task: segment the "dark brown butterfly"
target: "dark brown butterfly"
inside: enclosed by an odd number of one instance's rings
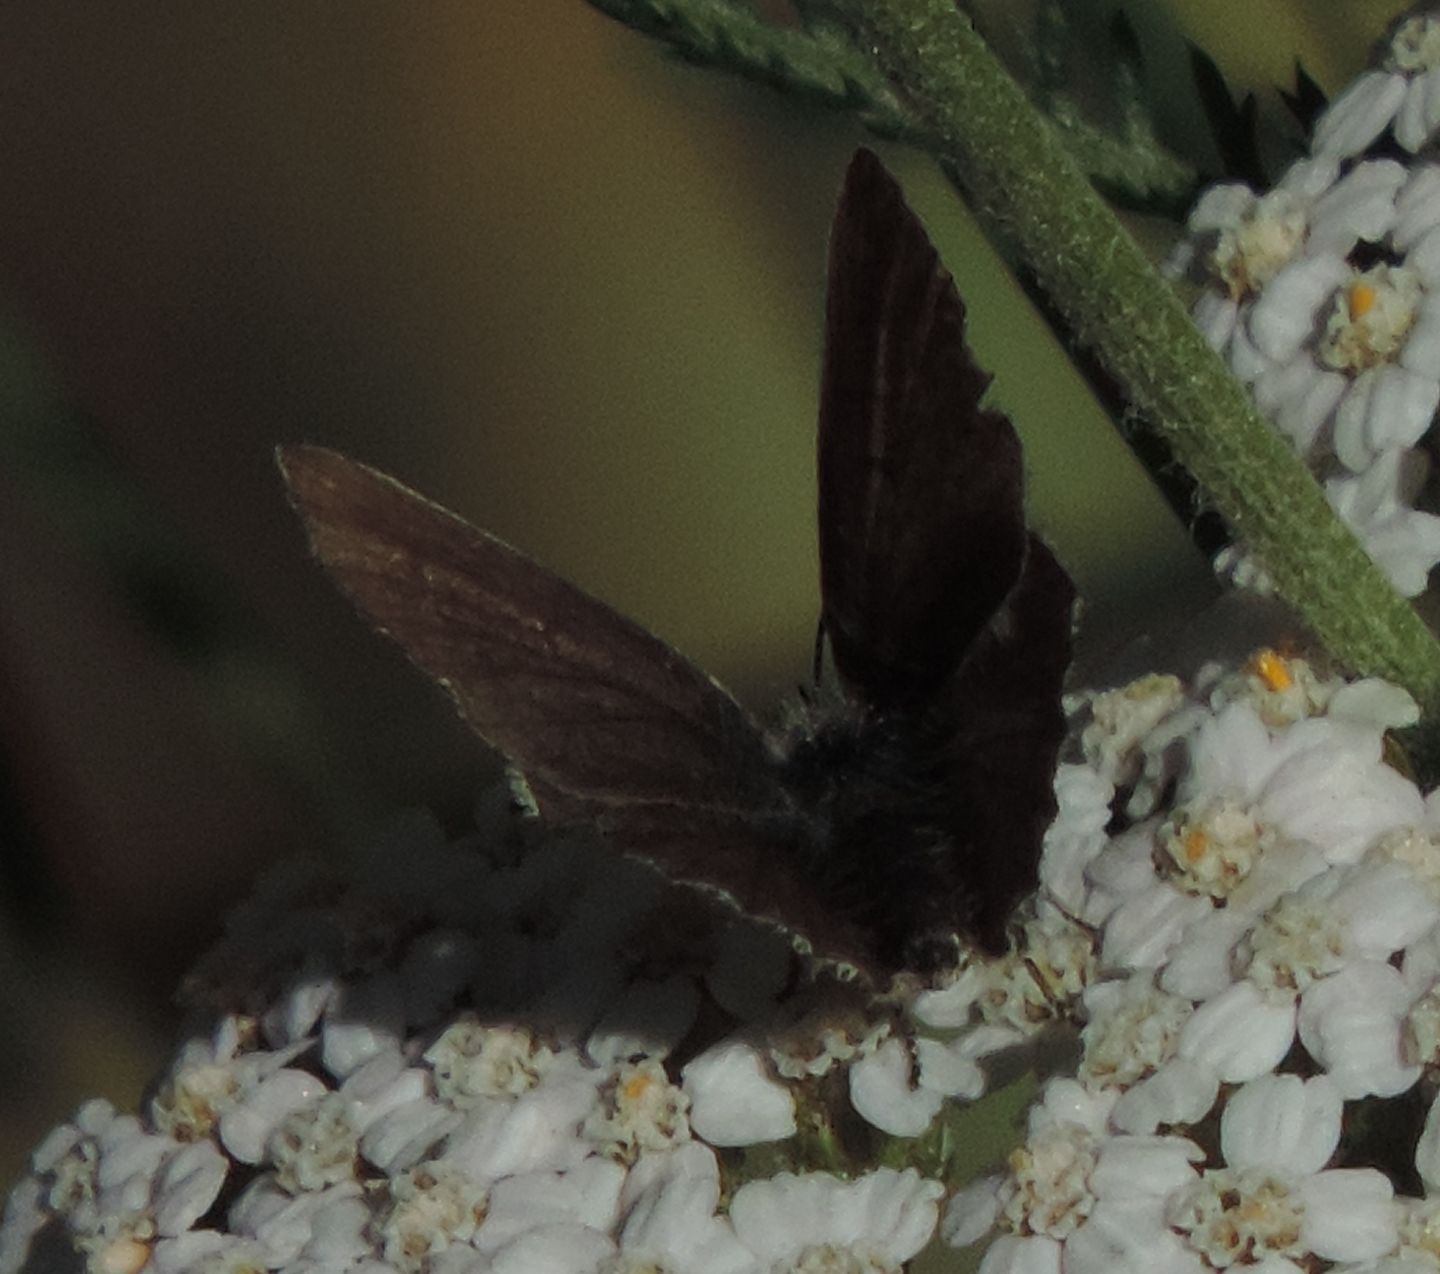
[[[956,957],[956,935],[998,952],[1013,904],[1035,886],[1040,839],[1055,809],[1051,782],[1064,728],[1059,691],[1069,656],[1073,589],[1061,566],[1024,523],[1020,444],[1008,419],[979,405],[990,378],[975,365],[964,340],[964,307],[925,234],[876,156],[862,149],[851,163],[832,234],[818,450],[822,623],[839,679],[827,706],[807,705],[802,727],[764,731],[719,684],[640,626],[392,479],[326,449],[284,447],[279,459],[318,558],[360,609],[453,697],[469,724],[516,766],[544,817],[597,825],[617,849],[789,931],[799,947],[878,979],[903,967],[931,967]]]

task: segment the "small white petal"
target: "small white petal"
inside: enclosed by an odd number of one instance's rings
[[[1321,847],[1330,863],[1356,862],[1382,832],[1418,823],[1423,815],[1423,801],[1413,783],[1379,760],[1378,754],[1371,760],[1358,755],[1356,749],[1335,736],[1321,745],[1306,748],[1287,760],[1267,784],[1259,805],[1262,814],[1291,836]],[[1305,725],[1328,727],[1327,721],[1315,720],[1291,728],[1294,735]]]
[[[343,1079],[373,1057],[387,1050],[396,1048],[403,1038],[403,1010],[398,979],[394,984],[393,1016],[390,1025],[376,1026],[364,1020],[349,1022],[328,1021],[322,1029],[322,1062],[328,1072],[338,1078]]]
[[[845,1205],[856,1213],[857,1222],[852,1231],[857,1240],[870,1246],[898,1265],[908,1261],[929,1243],[937,1227],[939,1206],[945,1188],[937,1181],[924,1179],[912,1169],[901,1172],[875,1171],[847,1185]]]
[[[1436,362],[1440,355],[1440,297],[1428,296],[1419,306],[1399,356],[1400,366],[1426,379],[1433,379],[1436,373]],[[1401,432],[1413,432],[1413,426],[1409,428]]]
[[[532,1230],[494,1254],[488,1269],[482,1264],[475,1265],[476,1274],[542,1274],[592,1274],[615,1250],[614,1242],[606,1235],[583,1226],[559,1224]]]
[[[1120,1096],[1112,1116],[1112,1122],[1119,1131],[1135,1134],[1151,1133],[1160,1124],[1174,1125],[1195,1124],[1209,1112],[1218,1096],[1219,1080],[1211,1069],[1198,1062],[1177,1058]]]
[[[693,1129],[714,1146],[737,1146],[784,1139],[796,1131],[794,1099],[789,1089],[770,1074],[760,1051],[743,1041],[727,1041],[705,1051],[682,1068],[683,1090],[690,1100],[689,1120]]]
[[[1427,430],[1440,403],[1440,383],[1431,375],[1417,373],[1395,365],[1387,365],[1363,372],[1348,390],[1335,413],[1334,444],[1337,456],[1352,472],[1362,472],[1383,450],[1414,445]]]
[[[1225,182],[1212,185],[1202,192],[1187,217],[1187,228],[1195,235],[1229,227],[1240,221],[1256,204],[1258,198],[1249,187],[1239,182]]]
[[[1349,156],[1364,150],[1391,122],[1405,99],[1406,81],[1402,75],[1378,70],[1371,70],[1361,74],[1342,94],[1331,103],[1316,122],[1312,143],[1312,152],[1317,155]]]
[[[978,1242],[987,1235],[993,1226],[999,1211],[998,1187],[1002,1179],[996,1175],[974,1182],[956,1191],[945,1208],[941,1222],[941,1237],[951,1247],[966,1247]]]
[[[168,1137],[145,1133],[136,1116],[125,1114],[116,1117],[96,1135],[100,1157],[95,1179],[102,1190],[117,1188],[133,1181],[140,1183],[141,1189],[146,1189],[163,1162],[175,1148],[175,1143]]]
[[[702,1271],[706,1274],[755,1274],[753,1259],[735,1235],[728,1219],[716,1215],[720,1191],[719,1175],[714,1153],[694,1140],[671,1151],[641,1157],[627,1179],[620,1203],[625,1219],[621,1237],[622,1252],[632,1267]],[[636,1186],[636,1177],[643,1172],[651,1178],[642,1188]],[[658,1172],[647,1161],[663,1161]]]
[[[82,1131],[74,1124],[61,1124],[51,1130],[30,1154],[30,1165],[33,1171],[40,1173],[51,1172],[64,1157],[82,1140]],[[1437,958],[1437,969],[1440,969],[1440,958]]]
[[[660,1193],[674,1180],[683,1180],[714,1184],[718,1199],[719,1184],[719,1165],[714,1151],[702,1142],[694,1139],[677,1144],[670,1149],[642,1154],[628,1173],[621,1196],[621,1213],[627,1213],[644,1193]]]
[[[1319,1171],[1329,1160],[1340,1140],[1343,1103],[1338,1087],[1325,1075],[1305,1081],[1294,1075],[1264,1075],[1246,1083],[1229,1097],[1221,1122],[1221,1144],[1226,1165],[1235,1168],[1263,1168],[1280,1174],[1303,1175]]]
[[[280,1266],[296,1259],[312,1238],[314,1218],[327,1204],[339,1198],[359,1196],[361,1188],[356,1182],[344,1183],[319,1192],[310,1192],[294,1198],[282,1190],[269,1177],[261,1177],[245,1190],[231,1208],[228,1218],[230,1228],[240,1236],[252,1238],[264,1247],[271,1265]]]
[[[922,1087],[945,1097],[977,1100],[985,1091],[985,1074],[963,1047],[966,1038],[950,1043],[923,1037],[915,1040],[913,1045]]]
[[[340,1076],[348,1073],[380,1048],[404,1037],[405,997],[403,981],[397,972],[383,971],[364,980],[345,983],[327,1011],[325,1025],[322,1029],[322,1061],[331,1073]],[[332,1031],[348,1037],[347,1042],[332,1044],[328,1037]],[[367,1034],[376,1042],[368,1051],[363,1044]]]
[[[534,1229],[570,1224],[608,1232],[619,1220],[620,1195],[627,1171],[620,1163],[594,1155],[569,1171],[526,1173],[504,1178],[491,1187],[485,1219],[473,1241],[482,1252],[494,1252]]]
[[[1087,922],[1102,924],[1121,902],[1150,888],[1155,882],[1155,872],[1153,859],[1155,820],[1148,820],[1115,836],[1094,859],[1085,872],[1095,898],[1089,904],[1092,914],[1086,917]]]
[[[1440,1185],[1440,1102],[1432,1099],[1415,1152],[1415,1167],[1427,1187],[1427,1193],[1434,1195]]]
[[[1060,1274],[1064,1247],[1058,1240],[1042,1236],[1001,1235],[987,1249],[977,1274]]]
[[[1253,917],[1237,909],[1214,910],[1187,929],[1181,940],[1171,952],[1160,977],[1160,986],[1171,994],[1199,1001],[1209,999],[1219,994],[1236,980],[1232,960],[1235,946],[1253,925]]]
[[[334,978],[313,975],[297,980],[290,988],[262,1017],[262,1027],[266,1040],[274,1047],[299,1041],[309,1036],[325,1011],[337,996],[339,984]]]
[[[767,1180],[751,1181],[738,1188],[729,1212],[738,1237],[760,1260],[762,1267],[790,1262],[807,1247],[829,1244],[839,1247],[862,1246],[898,1267],[917,1253],[933,1235],[938,1217],[938,1200],[944,1190],[938,1182],[923,1179],[911,1168],[903,1172],[883,1168],[847,1183],[827,1174],[780,1174]]]
[[[1440,930],[1433,930],[1410,946],[1404,954],[1401,968],[1407,989],[1413,998],[1423,995],[1440,979]]]
[[[53,1218],[45,1199],[46,1192],[36,1177],[25,1177],[12,1188],[6,1200],[3,1221],[0,1225],[0,1270],[5,1274],[18,1274],[27,1267],[33,1239]]]
[[[406,1169],[426,1158],[433,1146],[462,1124],[462,1115],[427,1097],[420,1097],[395,1105],[367,1122],[359,1143],[360,1150],[365,1159],[387,1173]]]
[[[1397,113],[1394,129],[1395,140],[1403,147],[1413,153],[1424,145],[1440,120],[1440,76],[1432,69],[1415,76],[1407,84],[1404,98]]]
[[[378,1054],[347,1078],[339,1090],[347,1102],[349,1120],[356,1129],[363,1132],[377,1119],[400,1106],[426,1098],[430,1090],[429,1072],[417,1067],[406,1067],[403,1056],[398,1052]]]
[[[1163,964],[1169,953],[1190,925],[1200,920],[1214,908],[1208,899],[1183,893],[1166,882],[1153,880],[1149,887],[1127,899],[1111,916],[1105,926],[1101,957],[1101,965],[1108,969],[1152,968]]]
[[[1057,768],[1054,786],[1058,807],[1057,815],[1044,837],[1040,870],[1042,892],[1072,915],[1084,908],[1087,891],[1086,870],[1110,840],[1106,830],[1110,816],[1110,803],[1114,795],[1114,785],[1087,765],[1063,764]],[[922,996],[915,1006],[917,1017],[921,1012]],[[964,1018],[951,1025],[964,1025]]]
[[[1304,341],[1313,333],[1317,310],[1350,276],[1350,268],[1341,256],[1327,254],[1296,259],[1277,274],[1249,310],[1246,328],[1258,351],[1272,363],[1283,363],[1295,356]]]
[[[187,1230],[208,1211],[218,1195],[227,1175],[228,1161],[210,1141],[186,1145],[166,1164],[157,1182],[154,1207],[157,1232],[163,1236],[177,1235]]]
[[[914,1137],[924,1132],[938,1111],[942,1100],[941,1093],[912,1085],[913,1060],[905,1043],[899,1038],[891,1036],[869,1055],[852,1064],[849,1073],[850,1103],[867,1122],[893,1136]]]
[[[1407,170],[1396,161],[1387,159],[1362,162],[1316,200],[1310,211],[1310,228],[1306,246],[1307,251],[1335,250],[1341,253],[1348,253],[1358,238],[1377,243],[1390,228],[1395,218],[1395,201],[1397,192],[1408,176]]]
[[[75,1114],[73,1125],[85,1136],[100,1137],[115,1123],[125,1117],[117,1115],[114,1106],[106,1099],[92,1099],[82,1104]]]
[[[1027,1130],[1032,1135],[1056,1126],[1072,1125],[1088,1131],[1097,1138],[1102,1136],[1118,1096],[1115,1090],[1093,1091],[1075,1079],[1057,1077],[1047,1082],[1040,1101],[1031,1107],[1027,1120]]]
[[[1440,519],[1410,508],[1428,469],[1427,457],[1417,450],[1400,450],[1383,453],[1361,476],[1331,478],[1324,483],[1327,498],[1337,513],[1356,534],[1402,595],[1414,596],[1425,589],[1429,569],[1440,559]]]
[[[980,1023],[950,1041],[945,1046],[957,1056],[976,1060],[991,1056],[1021,1044],[1028,1038],[1028,1033],[1018,1027],[996,1023]]]
[[[1215,715],[1202,721],[1190,744],[1191,764],[1176,794],[1176,802],[1180,803],[1215,792],[1227,792],[1242,800],[1251,800],[1269,779],[1283,757],[1278,754],[1269,729],[1254,706],[1244,701],[1237,701],[1227,705]]]
[[[336,1197],[320,1208],[313,1217],[311,1237],[301,1255],[320,1265],[351,1272],[351,1263],[367,1253],[369,1246],[366,1230],[371,1220],[371,1211],[359,1197]]]
[[[263,1160],[266,1145],[276,1126],[290,1113],[320,1098],[327,1090],[323,1081],[307,1072],[287,1068],[276,1072],[253,1089],[240,1104],[222,1114],[219,1129],[220,1140],[233,1157],[243,1163],[254,1164]]]
[[[1198,298],[1192,310],[1193,320],[1208,344],[1218,352],[1224,351],[1234,333],[1240,309],[1236,301],[1223,294],[1207,291]]]
[[[1198,1008],[1182,1030],[1178,1048],[1179,1056],[1201,1063],[1225,1082],[1242,1082],[1270,1071],[1285,1055],[1295,1034],[1295,1007],[1292,1000],[1267,999],[1254,984],[1243,980]]]
[[[1307,1178],[1297,1187],[1305,1205],[1301,1229],[1301,1242],[1317,1256],[1334,1261],[1362,1261],[1382,1256],[1394,1246],[1398,1237],[1399,1212],[1389,1180],[1379,1171],[1364,1168],[1328,1170]]]
[[[1419,718],[1419,708],[1412,696],[1402,688],[1379,678],[1366,678],[1341,686],[1331,697],[1326,709],[1327,715],[1333,718],[1343,718],[1382,729],[1404,728],[1416,723]]]
[[[266,1253],[257,1243],[212,1230],[190,1232],[158,1241],[152,1252],[151,1263],[145,1267],[146,1274],[187,1274],[198,1269],[245,1269],[247,1264],[255,1268],[264,1268]]]
[[[1381,528],[1366,528],[1361,540],[1399,593],[1408,597],[1415,597],[1426,590],[1429,573],[1440,559],[1440,517],[1425,513],[1408,510],[1396,517],[1393,525]]]
[[[1229,344],[1225,351],[1226,360],[1233,374],[1244,383],[1249,384],[1274,369],[1277,364],[1286,360],[1272,360],[1260,351],[1250,332],[1248,319],[1254,307],[1251,303],[1237,317]]]
[[[763,1261],[776,1262],[814,1242],[814,1231],[828,1220],[823,1202],[828,1195],[817,1173],[801,1177],[786,1172],[769,1179],[749,1182],[741,1186],[733,1199],[730,1214],[739,1237]]]
[[[1301,457],[1309,458],[1328,443],[1335,410],[1349,384],[1348,378],[1341,373],[1325,370],[1316,365],[1309,353],[1301,351],[1291,362],[1273,373],[1276,393],[1289,389],[1289,393],[1276,404],[1271,416],[1276,427],[1288,437]]]
[[[1303,201],[1317,199],[1334,185],[1341,166],[1337,158],[1326,156],[1316,156],[1297,160],[1288,168],[1277,184],[1277,188],[1283,189]]]
[[[948,984],[939,988],[925,991],[917,996],[911,1007],[916,1018],[923,1024],[938,1030],[947,1030],[963,1027],[969,1022],[976,1000],[989,987],[989,976],[986,964],[978,962],[963,966]]]
[[[1391,232],[1391,242],[1397,250],[1406,254],[1406,265],[1415,268],[1415,244],[1440,225],[1440,166],[1426,164],[1415,168],[1396,200],[1397,221]]]
[[[1195,1180],[1197,1175],[1193,1164],[1204,1160],[1204,1152],[1188,1139],[1170,1136],[1116,1136],[1101,1142],[1097,1163],[1091,1174],[1090,1183],[1096,1194],[1103,1199],[1128,1199],[1160,1197]]]
[[[1436,226],[1420,239],[1406,257],[1404,265],[1416,273],[1427,287],[1433,287],[1440,282],[1440,226]]]
[[[1408,1089],[1418,1079],[1422,1067],[1404,1063],[1401,1047],[1401,1025],[1410,999],[1402,974],[1386,962],[1366,961],[1351,964],[1336,974],[1312,984],[1302,996],[1299,1023],[1300,1038],[1307,1050],[1327,1071],[1348,1100],[1368,1095],[1393,1096]]]
[[[499,1101],[473,1111],[447,1142],[444,1157],[477,1179],[488,1180],[523,1172],[570,1167],[587,1155],[589,1148],[578,1130],[599,1100],[594,1085],[581,1082],[547,1083],[510,1103]]]
[[[1425,890],[1416,888],[1415,876],[1405,864],[1391,862],[1372,867],[1367,866],[1353,873],[1335,896],[1335,907],[1346,915],[1348,939],[1357,953],[1365,957],[1383,959],[1415,942],[1440,921],[1440,903]]]
[[[1188,1250],[1165,1225],[1159,1200],[1101,1200],[1084,1225],[1065,1243],[1064,1274],[1203,1274],[1205,1267],[1198,1254]]]

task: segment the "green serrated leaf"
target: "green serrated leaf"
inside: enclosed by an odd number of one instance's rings
[[[1294,70],[1295,85],[1293,91],[1279,90],[1280,96],[1307,137],[1313,129],[1315,121],[1328,105],[1328,97],[1315,79],[1309,75],[1301,62],[1297,58]]]
[[[1248,95],[1237,107],[1217,63],[1211,56],[1196,44],[1187,42],[1192,75],[1225,176],[1243,181],[1258,189],[1268,184],[1264,167],[1260,159],[1256,130],[1257,108],[1253,95]]]
[[[833,109],[854,113],[877,136],[917,145],[934,153],[937,147],[867,56],[832,24],[816,18],[803,30],[782,29],[769,24],[737,0],[589,0],[594,8],[669,46],[673,54],[691,63],[737,74]],[[1170,215],[1188,199],[1194,187],[1194,173],[1159,144],[1139,106],[1125,109],[1119,134],[1089,123],[1066,99],[1058,95],[1040,103],[1064,134],[1077,160],[1107,194],[1126,206]],[[1059,7],[1051,3],[1052,22],[1064,23]],[[1064,57],[1059,39],[1053,56]]]

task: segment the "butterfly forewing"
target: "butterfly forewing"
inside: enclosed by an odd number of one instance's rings
[[[784,806],[765,736],[726,691],[658,638],[509,547],[383,474],[324,448],[289,447],[279,453],[293,502],[304,519],[316,556],[360,609],[453,697],[472,728],[519,766],[547,814],[563,818],[646,802],[675,803],[698,809],[762,812]]]
[[[875,155],[862,149],[851,163],[832,232],[818,447],[823,623],[839,673],[866,702],[878,707],[912,704],[932,693],[947,677],[1018,578],[1025,544],[1020,446],[1008,419],[979,405],[990,378],[976,365],[965,343],[964,306],[922,227]]]

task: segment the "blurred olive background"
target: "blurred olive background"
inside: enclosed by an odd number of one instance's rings
[[[87,1094],[133,1105],[176,1030],[172,987],[258,869],[282,855],[327,850],[385,811],[420,802],[459,812],[492,762],[431,690],[348,612],[309,564],[271,461],[278,441],[323,441],[392,471],[641,619],[763,709],[806,675],[816,613],[812,455],[826,232],[843,166],[861,134],[853,122],[681,63],[575,0],[440,0],[412,5],[185,0],[116,7],[49,0],[0,6],[0,886],[0,1184],[19,1171],[28,1146]],[[1025,439],[1035,512],[1087,594],[1092,642],[1117,644],[1145,630],[1153,613],[1199,607],[1211,594],[1205,567],[943,182],[922,159],[887,147],[971,306],[974,344]],[[1159,98],[1188,97],[1182,34],[1206,46],[1238,89],[1288,82],[1296,55],[1331,90],[1354,73],[1395,4],[1314,0],[1131,2]],[[1172,110],[1175,138],[1204,149],[1195,121]]]

